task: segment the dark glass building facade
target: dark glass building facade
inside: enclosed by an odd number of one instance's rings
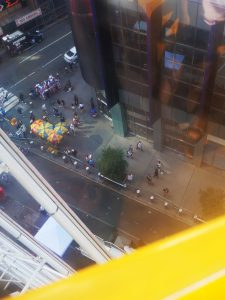
[[[85,80],[95,88],[98,99],[111,110],[114,127],[117,128],[116,121],[120,122],[123,127],[122,134],[132,133],[143,137],[153,143],[156,149],[160,150],[164,147],[169,147],[191,158],[196,163],[206,162],[210,164],[216,164],[218,156],[224,155],[225,135],[225,86],[224,37],[225,3],[221,0],[96,0],[70,0],[71,21],[74,38],[79,54],[81,69]]]

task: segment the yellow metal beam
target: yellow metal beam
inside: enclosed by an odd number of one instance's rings
[[[162,240],[138,250],[134,253],[100,266],[95,266],[82,271],[76,275],[47,287],[32,291],[18,297],[18,300],[69,299],[83,300],[96,299],[136,299],[165,299],[169,300],[176,299],[225,299],[225,219],[224,217],[207,224],[201,225],[184,232]]]

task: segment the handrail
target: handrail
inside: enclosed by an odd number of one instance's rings
[[[91,267],[67,279],[18,297],[18,300],[44,300],[52,299],[57,300],[63,298],[68,300],[73,299],[75,294],[76,300],[95,299],[127,299],[131,300],[142,299],[162,299],[166,300],[183,299],[225,299],[225,243],[223,238],[225,230],[225,217],[221,217],[211,222],[194,227],[186,231],[154,243],[136,251],[119,259],[111,261],[103,265]]]

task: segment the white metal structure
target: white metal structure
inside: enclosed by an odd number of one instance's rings
[[[61,225],[90,257],[97,263],[103,263],[111,259],[109,252],[106,249],[78,217],[55,191],[35,168],[12,142],[0,128],[0,160],[5,162],[9,168],[12,174],[36,201]]]

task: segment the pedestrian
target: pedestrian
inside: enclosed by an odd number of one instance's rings
[[[161,171],[161,162],[162,161],[158,160],[156,166],[158,169],[160,173]]]
[[[0,188],[0,201],[4,201],[5,199],[5,191],[3,187],[1,185]]]
[[[74,104],[77,108],[79,105],[79,100],[77,95],[75,93],[74,98]]]
[[[84,104],[80,103],[79,106],[80,111],[83,112],[84,110]]]
[[[91,97],[90,102],[91,106],[91,110],[93,110],[95,107],[94,101],[93,97]]]
[[[133,154],[133,152],[129,149],[128,148],[127,154],[127,158],[132,158]]]
[[[74,112],[75,110],[75,106],[73,102],[71,105],[71,108]]]
[[[88,163],[91,167],[95,167],[95,163],[93,159],[91,159],[93,158],[89,159]]]
[[[75,127],[78,127],[79,123],[79,119],[75,117],[73,117],[72,122]]]
[[[47,113],[47,108],[45,103],[43,103],[42,106],[42,111],[43,113]]]
[[[138,141],[138,142],[136,146],[137,151],[138,150],[143,151],[143,145],[141,141]]]
[[[58,107],[61,107],[61,103],[60,99],[56,99],[58,100],[56,101],[58,105]]]
[[[71,123],[69,128],[71,133],[74,135],[75,135],[75,128],[73,124],[74,123]]]
[[[65,122],[65,118],[61,113],[60,118],[60,122],[63,123]]]
[[[154,177],[159,178],[158,169],[159,168],[155,168],[154,175]]]
[[[164,187],[163,190],[164,197],[166,197],[168,195],[169,191],[170,190],[166,187]]]
[[[24,95],[25,94],[21,93],[19,95],[19,100],[24,103]]]
[[[17,111],[18,113],[22,115],[23,112],[22,107],[18,106]]]
[[[54,116],[57,116],[55,117],[59,116],[59,110],[55,107],[53,107],[53,112]]]
[[[127,179],[129,183],[132,183],[133,179],[133,175],[134,174],[130,173],[127,175]]]
[[[62,107],[65,108],[65,102],[62,98],[61,103]]]
[[[60,80],[60,76],[58,72],[57,72],[55,76],[57,80]]]
[[[152,176],[151,175],[147,175],[146,177],[148,184],[151,184],[152,182]]]
[[[23,122],[20,120],[18,120],[17,125],[17,129],[18,129],[22,126]]]
[[[71,149],[71,155],[75,156],[76,158],[77,154],[77,150],[75,149]]]
[[[35,117],[32,111],[30,111],[30,123],[33,123],[35,121]]]

